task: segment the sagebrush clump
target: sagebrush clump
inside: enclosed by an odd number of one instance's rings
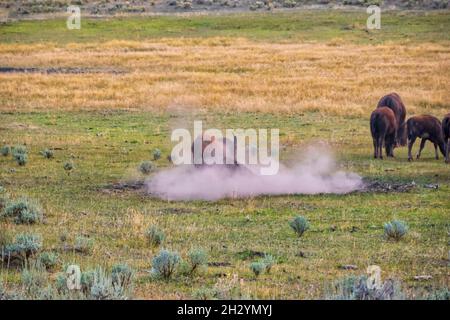
[[[12,201],[4,207],[3,216],[8,217],[13,217],[15,223],[20,224],[32,224],[42,222],[44,217],[43,212],[40,206],[34,201],[26,198],[22,198],[15,201]]]
[[[89,254],[92,253],[94,243],[93,239],[90,238],[85,236],[77,236],[75,240],[74,249],[77,252],[85,254]]]
[[[41,154],[44,158],[49,159],[53,158],[54,154],[55,153],[51,150],[49,149],[45,149],[40,152]]]
[[[0,154],[5,157],[9,155],[11,151],[11,149],[9,145],[5,145],[0,148]]]
[[[150,245],[154,247],[161,245],[165,238],[165,235],[163,231],[161,230],[156,226],[152,225],[146,230],[145,235]]]
[[[309,228],[309,223],[307,219],[305,217],[301,216],[298,216],[289,222],[290,227],[294,230],[298,237],[301,237]]]
[[[400,283],[393,280],[389,279],[382,283],[379,287],[369,288],[367,282],[368,277],[364,275],[362,276],[350,276],[336,281],[331,289],[328,289],[327,299],[336,300],[400,300],[405,299],[405,294],[402,289]]]
[[[74,165],[73,162],[69,161],[68,161],[64,163],[63,167],[65,171],[66,171],[69,176],[70,174],[70,172],[74,169]]]
[[[190,273],[192,274],[199,270],[200,268],[205,267],[208,263],[208,257],[207,252],[202,249],[192,249],[188,254],[188,259],[190,267]]]
[[[139,170],[142,174],[147,175],[151,173],[157,167],[150,161],[143,161],[139,166]]]
[[[408,227],[405,222],[397,220],[395,220],[384,224],[384,234],[386,238],[386,239],[390,240],[399,241],[406,235],[408,231]]]
[[[12,153],[13,157],[16,162],[17,162],[19,166],[24,166],[27,162],[28,158],[26,146],[19,145],[14,147],[13,146]]]
[[[90,290],[90,294],[89,299],[96,300],[124,300],[128,299],[128,294],[126,286],[121,283],[114,283],[112,277],[107,274],[102,268],[98,268],[94,274],[93,282]]]
[[[117,264],[112,267],[111,275],[112,277],[112,283],[115,284],[120,284],[126,286],[127,286],[131,285],[134,274],[134,272],[131,267],[130,267],[126,264]]]
[[[155,256],[152,260],[152,266],[151,273],[154,277],[167,279],[171,278],[180,262],[182,261],[178,253],[165,250],[161,250],[158,255]]]
[[[22,262],[31,256],[35,255],[41,250],[42,246],[42,238],[40,235],[29,233],[24,233],[16,236],[14,242],[9,244],[6,244],[1,252],[1,256],[3,261],[7,260],[11,261],[16,259]]]
[[[51,270],[57,266],[58,262],[58,256],[56,253],[50,252],[43,252],[39,254],[38,258],[38,262],[48,270]]]
[[[269,274],[272,268],[276,263],[276,259],[271,255],[269,254],[265,254],[264,257],[260,262],[264,264],[265,268],[265,271]]]
[[[264,263],[260,262],[254,262],[250,264],[250,270],[254,273],[255,277],[257,277],[264,272],[265,268],[265,267]]]
[[[154,162],[155,161],[156,161],[161,158],[162,154],[161,150],[160,150],[156,148],[156,150],[155,148],[152,152]]]

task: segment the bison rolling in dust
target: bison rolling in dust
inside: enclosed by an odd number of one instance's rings
[[[414,116],[408,119],[407,124],[408,146],[408,160],[412,162],[412,156],[411,154],[414,143],[417,138],[421,138],[421,142],[419,150],[416,157],[418,160],[420,157],[420,155],[424,147],[427,140],[431,141],[434,145],[435,149],[435,158],[438,159],[439,158],[437,149],[438,147],[445,157],[445,149],[444,136],[442,130],[441,122],[436,117],[429,115],[421,115],[419,116]]]
[[[393,150],[396,143],[396,133],[398,128],[396,118],[394,112],[388,107],[378,107],[371,113],[370,123],[370,127],[373,140],[374,150],[374,158],[378,158],[383,159],[382,150],[384,143],[386,151],[386,155],[389,157],[394,157]]]
[[[400,97],[397,93],[394,92],[387,95],[383,96],[377,104],[377,108],[388,107],[393,111],[395,116],[397,129],[396,130],[396,146],[405,146],[407,142],[406,139],[406,126],[405,122],[406,114],[406,109]]]

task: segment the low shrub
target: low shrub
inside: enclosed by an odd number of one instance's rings
[[[158,228],[159,227],[152,225],[154,226],[151,226],[146,230],[145,235],[148,241],[151,246],[156,247],[160,245],[164,241],[165,237],[165,235],[163,231]]]
[[[272,268],[276,263],[276,259],[271,255],[269,254],[265,254],[264,257],[260,262],[264,264],[265,268],[265,271],[269,274]]]
[[[294,230],[298,237],[301,237],[309,228],[309,223],[307,219],[305,217],[301,216],[298,216],[289,222],[290,227]]]
[[[39,254],[38,258],[38,262],[48,270],[52,270],[53,268],[57,266],[58,262],[58,255],[52,252],[43,252]]]
[[[152,152],[153,160],[156,161],[161,158],[162,154],[161,150],[160,150],[156,148],[156,150],[155,148]]]
[[[75,240],[74,246],[74,250],[77,252],[85,254],[89,254],[92,253],[93,249],[94,243],[93,239],[90,238],[85,236],[77,236]]]
[[[36,202],[26,198],[22,198],[15,201],[11,201],[8,205],[5,206],[3,213],[4,216],[9,217],[14,217],[15,223],[20,224],[32,224],[42,222],[43,218],[43,213],[41,208]]]
[[[399,241],[407,234],[408,230],[408,226],[403,222],[398,220],[395,220],[384,224],[384,234],[386,238],[386,239],[390,240]]]
[[[192,249],[188,254],[188,259],[190,266],[190,273],[192,274],[194,273],[202,267],[203,267],[207,266],[208,260],[208,256],[206,252],[202,249]]]
[[[11,153],[11,149],[9,145],[5,145],[0,148],[0,153],[1,155],[6,157],[7,156]]]
[[[40,235],[28,233],[16,235],[14,242],[10,244],[5,245],[2,251],[2,260],[11,259],[18,259],[22,261],[33,255],[34,255],[40,251],[42,247],[42,238]]]
[[[152,260],[152,266],[151,273],[154,277],[159,278],[169,279],[174,273],[177,267],[181,260],[181,259],[178,253],[165,250],[161,250],[158,255],[155,256]]]
[[[120,283],[113,283],[112,277],[107,274],[102,268],[98,268],[95,272],[92,286],[90,290],[90,294],[89,299],[96,300],[124,300],[128,299],[127,291],[125,286]]]
[[[74,165],[73,162],[69,161],[68,161],[64,163],[63,167],[65,171],[66,171],[69,176],[70,174],[70,172],[74,169]]]
[[[380,288],[374,288],[370,289],[367,284],[367,276],[363,275],[364,276],[352,276],[341,279],[335,282],[332,289],[329,289],[326,298],[333,300],[400,300],[405,299],[405,294],[402,289],[400,283],[390,279],[381,284]]]
[[[112,267],[111,275],[112,277],[112,283],[115,284],[120,284],[126,286],[130,286],[132,283],[132,281],[134,274],[133,270],[126,264],[117,264]]]
[[[151,173],[156,167],[151,161],[143,161],[139,166],[139,170],[142,174],[147,175]]]
[[[43,157],[47,159],[49,159],[53,158],[54,154],[54,152],[52,150],[48,149],[44,149],[44,150],[40,152]]]
[[[265,265],[261,262],[254,262],[250,264],[250,270],[254,273],[255,277],[257,277],[262,273],[263,273],[265,269]]]

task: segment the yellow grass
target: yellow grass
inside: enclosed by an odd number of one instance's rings
[[[74,67],[124,71],[123,74],[102,73],[72,74],[0,74],[0,111],[125,109],[132,110],[164,110],[171,107],[202,108],[236,111],[289,112],[318,111],[328,114],[360,115],[369,113],[382,95],[392,91],[398,92],[403,98],[408,108],[408,113],[432,113],[438,115],[450,111],[450,47],[440,44],[403,45],[390,43],[381,45],[356,45],[333,42],[328,44],[310,43],[274,43],[254,42],[244,39],[220,38],[202,39],[160,39],[146,42],[114,41],[103,43],[71,44],[60,46],[52,44],[0,44],[0,65],[19,67]]]

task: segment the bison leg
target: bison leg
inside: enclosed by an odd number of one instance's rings
[[[378,151],[377,153],[378,148],[377,139],[373,138],[374,155],[374,158],[377,159],[378,155]]]
[[[412,148],[415,142],[416,138],[417,137],[411,137],[408,142],[408,161],[412,161]]]
[[[426,139],[422,138],[421,141],[419,150],[416,156],[417,159],[419,159],[421,155],[421,153],[424,148],[426,141]]]
[[[381,159],[383,159],[383,149],[382,151],[383,147],[384,137],[379,137],[378,140],[378,157]]]
[[[450,143],[450,139],[446,139],[446,149],[445,162],[448,163],[449,163],[449,155]]]
[[[435,142],[434,144],[435,152],[435,159],[438,160],[439,159],[438,150],[438,146]]]

